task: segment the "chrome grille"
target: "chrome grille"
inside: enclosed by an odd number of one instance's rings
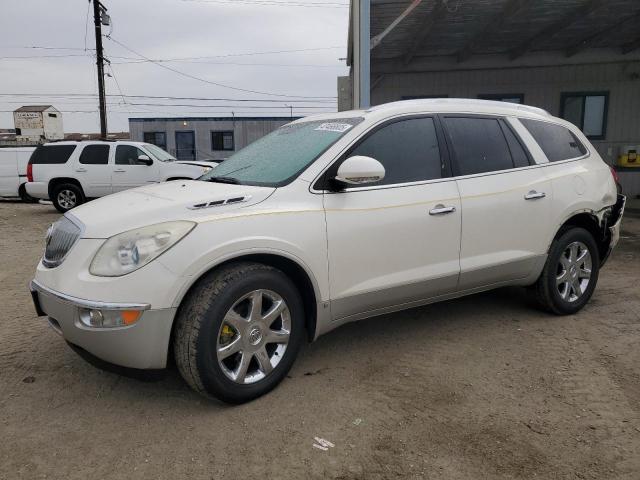
[[[42,261],[44,266],[48,268],[54,268],[61,264],[66,256],[80,236],[81,229],[64,215],[61,219],[52,224],[47,233],[46,238],[46,246]]]

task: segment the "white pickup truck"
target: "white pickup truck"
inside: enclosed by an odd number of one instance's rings
[[[35,200],[26,193],[25,186],[27,179],[27,167],[29,159],[36,147],[2,147],[0,150],[0,198],[15,198],[19,197],[26,202],[31,202]]]
[[[210,171],[218,163],[210,162],[178,161],[168,153],[155,145],[146,143],[129,141],[63,141],[41,145],[33,153],[28,163],[26,191],[30,196],[41,199],[50,199],[58,210],[63,213],[89,200],[131,188],[170,180],[187,179],[195,179]]]

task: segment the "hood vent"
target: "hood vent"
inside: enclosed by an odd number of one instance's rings
[[[226,199],[222,199],[210,201],[200,202],[196,204],[187,207],[192,210],[223,206],[241,203],[247,202],[251,197],[251,195],[245,195],[243,196],[231,197]]]

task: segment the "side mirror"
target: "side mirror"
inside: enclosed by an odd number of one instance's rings
[[[151,166],[153,164],[153,160],[147,155],[142,154],[144,155],[138,155],[137,163],[142,164],[147,166]]]
[[[365,156],[352,156],[345,160],[338,169],[335,180],[342,183],[350,185],[363,185],[380,181],[385,177],[385,171],[384,167],[380,162],[373,158]]]

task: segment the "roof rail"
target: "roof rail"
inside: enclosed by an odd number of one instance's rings
[[[431,99],[419,99],[401,100],[375,106],[366,111],[375,111],[380,110],[401,104],[430,105],[449,105],[472,106],[490,106],[508,110],[518,110],[544,116],[552,116],[549,112],[541,108],[532,106],[500,101],[465,98],[435,98]]]

